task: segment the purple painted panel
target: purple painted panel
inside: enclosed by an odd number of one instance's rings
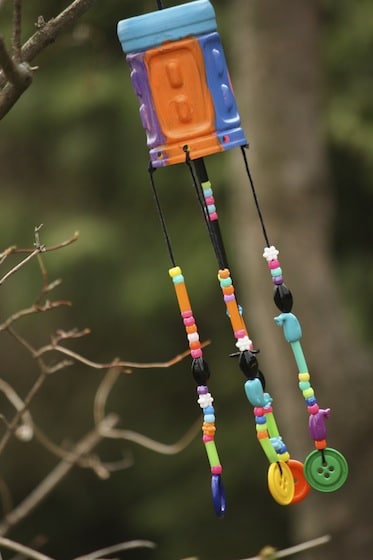
[[[132,84],[140,105],[139,111],[142,124],[146,132],[148,148],[152,148],[164,144],[165,139],[161,131],[154,107],[148,80],[146,68],[144,62],[144,52],[141,53],[129,54],[126,58],[131,70],[131,78]]]

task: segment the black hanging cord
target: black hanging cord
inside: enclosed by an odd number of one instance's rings
[[[205,221],[209,234],[210,238],[218,263],[220,269],[229,268],[228,265],[226,254],[222,238],[218,222],[211,222],[208,215],[208,208],[203,193],[201,183],[209,180],[203,158],[199,158],[193,161],[196,173],[194,172],[191,160],[189,155],[189,151],[185,148],[186,158],[185,162],[189,169],[200,206],[205,219]]]
[[[174,268],[176,264],[169,234],[167,228],[163,212],[161,206],[154,179],[154,175],[155,169],[150,162],[148,169],[151,184],[154,198],[155,200],[158,213],[161,223],[162,229],[166,243],[168,251],[169,256]]]
[[[162,0],[156,0],[157,9],[160,10],[164,8]]]
[[[243,156],[246,171],[249,181],[255,205],[258,215],[262,229],[265,241],[267,246],[270,247],[270,243],[265,226],[264,221],[260,207],[254,184],[249,167],[245,149],[245,147],[241,147],[241,152]]]

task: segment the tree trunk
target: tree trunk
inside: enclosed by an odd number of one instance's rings
[[[339,288],[332,251],[334,213],[321,108],[322,76],[320,58],[320,23],[316,2],[302,0],[233,0],[231,4],[233,50],[230,65],[241,115],[250,145],[248,158],[270,242],[278,248],[285,281],[294,296],[293,311],[300,320],[303,332],[302,345],[311,375],[311,382],[320,406],[333,409],[328,425],[328,445],[341,451],[349,461],[350,473],[345,485],[334,493],[319,493],[315,489],[303,503],[291,507],[291,534],[295,542],[331,533],[331,544],[310,554],[307,558],[349,559],[371,557],[373,509],[365,506],[364,498],[373,491],[369,465],[372,458],[366,425],[370,384],[370,356],[361,349],[349,323]],[[272,299],[272,284],[266,262],[262,256],[265,243],[243,164],[235,152],[232,161],[232,219],[236,253],[236,266],[246,322],[255,346],[260,349],[259,362],[267,381],[267,387],[272,396],[280,429],[293,458],[303,461],[314,448],[308,432],[308,415],[302,394],[298,388],[297,370],[290,347],[272,318],[279,313]]]

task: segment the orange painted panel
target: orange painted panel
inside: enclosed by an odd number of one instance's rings
[[[166,139],[166,143],[162,148],[166,157],[185,159],[182,150],[183,145],[189,145],[191,157],[198,157],[222,150],[216,135],[215,126],[215,113],[212,99],[206,80],[203,55],[199,44],[198,39],[186,39],[173,43],[167,43],[146,52],[144,61],[147,68],[149,83],[156,113],[162,132]],[[198,156],[193,151],[194,145],[198,152]]]

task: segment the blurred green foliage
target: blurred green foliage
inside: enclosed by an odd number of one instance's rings
[[[116,34],[116,21],[154,8],[152,1],[106,2],[100,2],[34,62],[40,67],[32,85],[1,124],[0,151],[1,187],[0,222],[1,246],[33,244],[33,227],[43,222],[42,243],[55,244],[80,230],[79,242],[44,258],[51,278],[64,278],[56,296],[73,300],[73,308],[24,321],[21,332],[36,345],[45,343],[52,329],[90,326],[92,333],[73,347],[94,360],[107,361],[119,355],[124,359],[147,362],[167,360],[185,349],[186,343],[168,273],[169,263],[149,183],[147,150],[125,62]],[[192,554],[203,560],[229,560],[255,554],[266,542],[269,534],[275,546],[287,545],[287,512],[273,503],[266,490],[266,463],[256,442],[240,375],[229,357],[233,344],[216,280],[216,265],[186,167],[156,171],[155,177],[177,259],[186,277],[202,339],[213,339],[205,353],[213,373],[210,386],[216,398],[218,419],[217,443],[225,469],[224,478],[229,499],[229,514],[224,521],[215,519],[210,502],[209,470],[200,438],[178,456],[164,457],[126,443],[109,442],[102,448],[109,459],[131,451],[135,462],[132,468],[115,474],[106,482],[97,481],[91,473],[76,470],[37,512],[10,535],[28,543],[38,532],[47,535],[46,553],[63,558],[127,539],[144,538],[158,542],[158,551],[129,552],[126,557],[176,560]],[[372,6],[368,1],[323,2],[320,14],[323,20],[322,50],[325,64],[325,122],[328,134],[333,186],[336,204],[335,248],[341,288],[355,295],[349,305],[358,329],[367,334],[373,300],[370,289],[373,272],[369,218],[362,220],[372,203],[373,127],[371,44],[373,40]],[[121,414],[124,426],[171,444],[178,439],[199,415],[194,386],[187,360],[170,369],[140,371],[121,378],[108,404]],[[91,426],[91,404],[102,374],[78,366],[50,378],[31,409],[36,420],[54,439],[78,438]],[[56,461],[35,442],[26,447],[14,442],[4,456],[3,474],[19,501]],[[37,265],[32,263],[4,286],[0,303],[0,322],[12,312],[31,303],[40,286]],[[31,386],[37,369],[28,356],[17,353],[11,341],[2,349],[4,378],[13,383],[22,394]],[[208,158],[229,251],[234,255],[224,210],[229,191],[224,156]],[[24,37],[29,36],[40,13],[47,19],[65,7],[67,2],[35,0],[25,3]],[[229,45],[228,4],[222,1],[215,3],[224,41]],[[10,1],[0,7],[0,26],[9,42]],[[356,263],[367,262],[363,270]]]

